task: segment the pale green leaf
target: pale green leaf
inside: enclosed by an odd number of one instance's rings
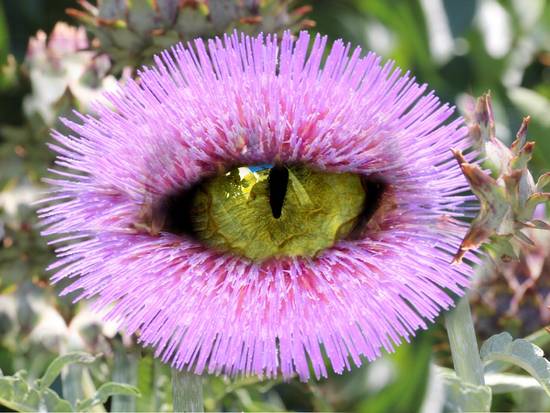
[[[72,411],[72,407],[70,403],[66,400],[61,398],[56,392],[48,388],[42,394],[42,400],[45,404],[47,412],[63,412]]]
[[[445,406],[444,408],[446,412],[461,412],[468,411],[468,406],[482,406],[484,411],[490,411],[492,395],[490,387],[482,385],[480,386],[468,383],[458,377],[453,370],[441,367],[437,367],[437,374],[443,379],[445,394]]]
[[[51,385],[64,367],[68,365],[76,363],[83,364],[88,364],[92,363],[96,360],[98,356],[94,356],[84,352],[71,352],[58,357],[49,365],[46,371],[42,377],[38,382],[38,386],[39,390],[43,390],[51,386]]]
[[[80,411],[84,411],[88,410],[92,407],[101,404],[105,403],[110,396],[117,395],[124,395],[129,396],[140,397],[140,391],[136,387],[126,384],[112,382],[108,382],[100,386],[99,388],[93,397],[79,402],[76,410]]]
[[[503,332],[489,338],[482,346],[480,352],[483,363],[488,363],[496,361],[511,363],[520,367],[526,371],[539,382],[548,395],[550,396],[550,363],[544,356],[543,350],[537,346],[524,339],[519,339],[513,340],[512,336],[507,332]]]
[[[72,411],[72,407],[69,402],[60,398],[52,389],[46,389],[41,392],[34,388],[27,382],[24,374],[18,373],[13,376],[8,376],[0,377],[0,404],[13,410],[23,412],[34,411],[63,412]]]

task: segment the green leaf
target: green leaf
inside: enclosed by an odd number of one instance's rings
[[[525,370],[540,383],[546,393],[550,396],[550,362],[542,356],[545,354],[541,348],[524,339],[518,339],[514,340],[508,332],[504,332],[491,337],[482,345],[480,353],[483,362],[487,364],[491,362],[498,361],[510,363],[518,366]]]
[[[94,362],[100,355],[94,356],[84,352],[73,352],[58,357],[50,364],[42,377],[38,382],[38,389],[41,391],[51,386],[51,385],[64,367],[68,365],[76,363],[83,364],[89,364]]]
[[[483,411],[490,411],[492,395],[490,387],[484,385],[480,386],[469,383],[459,378],[453,370],[441,367],[437,367],[437,374],[444,380],[445,400],[444,412],[464,412],[463,406],[474,405],[479,406],[483,406]]]
[[[550,172],[547,172],[539,177],[539,178],[536,185],[536,190],[538,191],[542,191],[545,186],[550,185]]]
[[[137,377],[138,388],[142,396],[137,402],[136,407],[136,411],[154,411],[156,406],[155,388],[154,363],[153,358],[147,355],[140,358],[138,362]]]
[[[56,392],[51,389],[46,389],[42,394],[42,399],[46,406],[48,412],[63,412],[72,411],[72,407],[70,403],[66,400],[62,399]]]
[[[542,328],[526,337],[524,339],[540,347],[544,347],[550,344],[550,335],[546,329],[547,328]]]
[[[129,28],[133,31],[143,35],[147,34],[157,26],[156,13],[153,8],[152,1],[150,0],[132,0],[129,3],[128,18]]]
[[[35,411],[62,412],[73,411],[72,407],[69,402],[60,398],[58,394],[48,388],[40,392],[29,384],[26,379],[26,374],[23,372],[17,372],[14,376],[4,377],[0,377],[0,404],[13,410],[22,412]]]
[[[428,333],[424,332],[418,334],[413,343],[399,347],[395,353],[386,356],[382,359],[390,370],[389,382],[384,382],[378,370],[373,369],[373,365],[369,365],[369,381],[374,384],[374,388],[363,388],[362,399],[354,406],[338,406],[337,410],[348,410],[372,413],[382,412],[405,413],[419,411],[423,403],[428,385],[428,381],[432,354],[432,342],[431,337]],[[349,383],[358,391],[357,383]]]
[[[146,412],[153,411],[166,411],[169,407],[171,410],[171,369],[154,358],[148,353],[139,358],[137,372],[137,386],[141,394],[140,398],[136,400],[136,411]]]
[[[509,96],[512,102],[523,112],[530,115],[533,119],[538,121],[542,125],[546,127],[550,127],[550,118],[547,116],[550,111],[550,100],[534,91],[526,88],[518,87],[509,90]]]
[[[9,34],[7,20],[3,9],[3,5],[0,4],[0,66],[3,66],[5,63],[8,55],[9,47]]]
[[[105,403],[110,396],[117,395],[124,395],[128,396],[141,397],[140,391],[136,387],[126,384],[112,382],[108,382],[100,386],[95,395],[91,398],[78,402],[76,410],[80,411],[84,411],[89,409],[94,406]]]
[[[113,20],[124,19],[127,12],[127,8],[125,2],[121,2],[117,0],[104,0],[100,3],[99,10],[99,17],[105,19],[109,20]]]

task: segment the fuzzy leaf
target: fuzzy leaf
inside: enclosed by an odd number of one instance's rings
[[[519,339],[513,340],[512,336],[507,332],[503,332],[489,338],[482,346],[480,351],[481,357],[484,363],[496,361],[504,361],[518,366],[525,370],[540,383],[546,393],[550,396],[550,363],[547,359],[543,357],[543,350],[537,346],[524,339]]]
[[[140,392],[136,387],[126,384],[119,383],[113,382],[109,382],[100,386],[99,388],[93,397],[86,400],[81,401],[77,403],[77,411],[84,411],[89,409],[94,406],[105,403],[110,396],[117,395],[122,395],[139,397],[141,396]]]
[[[58,394],[48,388],[40,392],[29,384],[26,379],[24,372],[17,372],[14,376],[0,377],[0,405],[4,406],[13,410],[22,412],[33,411],[63,412],[72,411],[72,407],[69,402],[60,398]]]
[[[51,386],[51,385],[64,367],[68,365],[76,363],[83,364],[89,364],[94,362],[98,356],[93,356],[84,352],[73,352],[58,357],[50,364],[42,377],[38,382],[38,389],[42,391]]]
[[[492,394],[491,389],[487,386],[478,386],[466,382],[457,376],[455,372],[450,369],[438,367],[438,373],[444,382],[445,398],[445,411],[452,412],[460,412],[469,411],[467,406],[484,406],[483,411],[490,411]]]

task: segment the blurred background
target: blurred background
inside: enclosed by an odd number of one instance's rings
[[[71,116],[71,108],[87,111],[91,102],[117,83],[136,75],[135,68],[148,63],[154,53],[180,39],[238,28],[252,32],[308,29],[372,50],[415,74],[419,82],[427,82],[441,98],[464,110],[470,98],[491,90],[500,139],[511,142],[525,114],[531,116],[528,138],[537,142],[532,164],[535,177],[550,169],[550,2],[546,0],[328,0],[290,2],[269,0],[234,24],[205,11],[201,1],[187,1],[193,11],[176,16],[178,27],[160,32],[141,6],[149,1],[129,1],[130,14],[106,8],[98,10],[84,7],[73,0],[4,0],[0,2],[0,368],[5,376],[13,375],[32,392],[33,384],[55,357],[76,349],[101,356],[67,367],[50,388],[68,400],[86,397],[103,383],[111,381],[128,383],[138,388],[143,397],[111,396],[94,406],[93,411],[135,409],[142,411],[171,410],[170,371],[135,344],[135,338],[121,334],[90,311],[85,303],[76,305],[56,294],[63,286],[49,286],[46,266],[53,261],[52,250],[40,236],[33,204],[45,187],[41,182],[53,160],[46,147],[49,128],[61,128],[57,116]],[[420,334],[413,344],[400,347],[397,353],[343,375],[308,383],[210,377],[205,379],[205,409],[212,410],[275,411],[291,410],[387,412],[441,411],[450,407],[444,405],[443,383],[435,373],[435,365],[451,367],[444,327],[440,323]],[[480,341],[506,329],[515,337],[526,337],[550,352],[548,335],[542,328],[550,323],[550,238],[538,232],[532,234],[535,244],[522,252],[521,261],[497,268],[488,263],[479,273],[470,297]],[[493,410],[514,411],[550,411],[549,399],[540,389],[527,383],[514,387],[512,392],[494,395]],[[195,27],[197,16],[211,26],[206,33]],[[0,377],[0,404],[7,387]],[[86,383],[71,389],[70,382]],[[106,25],[101,18],[119,23]]]

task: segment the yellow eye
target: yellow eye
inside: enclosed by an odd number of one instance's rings
[[[311,257],[332,246],[339,240],[350,236],[365,219],[365,214],[373,202],[368,202],[367,185],[360,175],[349,173],[335,173],[313,170],[304,166],[274,166],[266,165],[234,168],[225,174],[203,180],[190,191],[168,201],[166,229],[172,232],[187,232],[209,247],[241,255],[258,262],[273,257],[296,256]]]

